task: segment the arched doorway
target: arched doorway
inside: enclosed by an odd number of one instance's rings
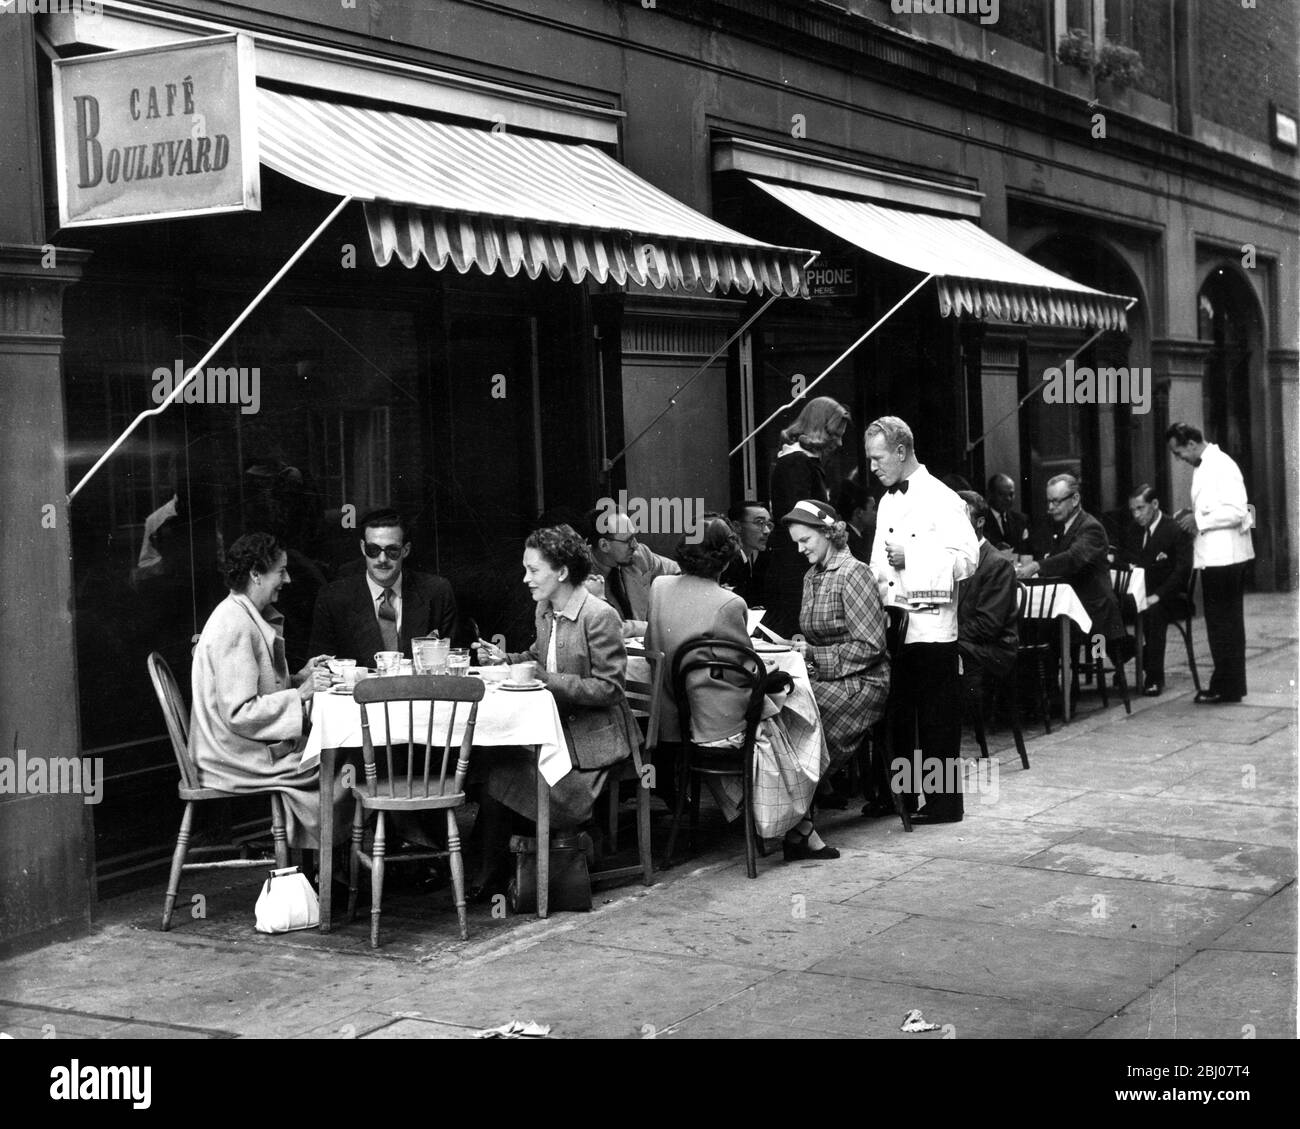
[[[1205,362],[1203,385],[1203,429],[1210,440],[1218,444],[1238,461],[1246,481],[1248,495],[1253,497],[1251,460],[1245,455],[1252,450],[1253,373],[1257,365],[1262,335],[1257,303],[1249,284],[1232,268],[1221,266],[1213,268],[1198,292],[1198,339],[1211,346]]]
[[[1045,484],[1053,474],[1068,472],[1081,477],[1083,507],[1104,521],[1116,539],[1125,516],[1126,492],[1150,474],[1156,456],[1149,415],[1128,404],[1084,405],[1047,404],[1042,397],[1032,397],[1021,415],[1025,507],[1030,514],[1041,516]],[[1071,279],[1107,293],[1140,296],[1144,293],[1132,269],[1112,248],[1083,231],[1057,231],[1031,244],[1024,253],[1035,261]],[[1150,365],[1149,325],[1142,300],[1128,314],[1128,331],[1107,331],[1086,347],[1074,361],[1076,368],[1145,368]],[[1028,336],[1027,393],[1049,367],[1058,367],[1094,334],[1092,330],[1032,330]],[[1146,391],[1153,398],[1152,380],[1147,378]]]

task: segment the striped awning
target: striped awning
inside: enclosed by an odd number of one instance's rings
[[[1037,264],[967,220],[922,214],[751,178],[753,183],[804,217],[842,239],[880,257],[936,278],[941,317],[968,315],[995,320],[1071,328],[1126,329],[1126,312],[1134,299],[1092,289]]]
[[[400,113],[333,103],[261,88],[258,93],[260,161],[283,175],[325,192],[363,200],[375,262],[386,266],[394,256],[408,268],[425,259],[436,271],[451,265],[462,274],[475,267],[487,274],[563,277],[676,289],[806,295],[805,264],[813,252],[764,244],[717,223],[644,181],[596,148],[425,120]]]

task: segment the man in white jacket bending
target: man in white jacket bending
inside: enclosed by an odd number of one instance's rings
[[[1206,442],[1200,429],[1184,423],[1174,423],[1165,434],[1172,455],[1195,468],[1190,489],[1192,506],[1174,515],[1180,526],[1194,538],[1194,569],[1200,570],[1207,634],[1215,669],[1207,690],[1195,695],[1197,704],[1239,703],[1247,692],[1245,664],[1245,637],[1243,607],[1244,575],[1247,563],[1255,557],[1250,532],[1253,522],[1242,474],[1236,462],[1215,444]]]

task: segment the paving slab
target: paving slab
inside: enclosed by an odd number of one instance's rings
[[[1297,950],[1296,926],[1297,922],[1297,892],[1294,880],[1287,888],[1275,894],[1247,915],[1239,922],[1215,940],[1213,947],[1217,949],[1277,952],[1295,954]]]
[[[1010,781],[1004,773],[1000,777],[1001,790],[1018,790],[1024,786],[1040,787],[1049,786],[1078,792],[1098,790],[1154,795],[1197,774],[1201,766],[1155,760],[1131,763],[1127,758],[1099,760],[1082,753],[1078,756],[1038,758],[1023,780]]]
[[[1294,957],[1288,954],[1210,951],[1200,952],[1091,1033],[1093,1038],[1200,1039],[1294,1038],[1296,1033],[1296,986]],[[1220,1053],[1210,1061],[1229,1061]],[[1231,1087],[1231,1079],[1220,1084]]]
[[[1295,807],[1234,804],[1201,800],[1172,802],[1166,799],[1111,792],[1092,792],[1056,805],[1049,811],[1050,823],[1073,824],[1083,827],[1110,827],[1134,830],[1151,830],[1181,837],[1233,840],[1267,846],[1286,846],[1296,841]]]
[[[1184,838],[1143,831],[1113,831],[1097,828],[1085,830],[1022,861],[1020,865],[1096,876],[1268,894],[1293,881],[1296,870],[1296,853],[1293,848],[1257,846],[1230,841]]]
[[[1183,946],[1208,943],[1263,899],[1256,894],[1117,879],[1086,874],[938,858],[879,888],[851,900],[849,905],[871,903],[875,908],[933,917],[957,916],[967,920],[1064,931],[1129,943]]]
[[[809,971],[820,974],[911,985],[915,988],[990,996],[1052,1008],[1061,1007],[1111,1014],[1164,977],[1175,966],[1176,954],[1171,947],[1153,944],[1118,943],[1107,938],[1015,926],[929,917],[913,917],[817,963]]]
[[[699,1038],[725,1036],[737,1030],[751,1037],[820,1037],[890,1039],[905,1041],[963,1038],[1043,1038],[1083,1036],[1103,1019],[1106,1013],[1053,1005],[1032,1005],[964,991],[938,991],[902,984],[818,973],[782,972],[671,1029],[674,1037]],[[920,1010],[925,1021],[940,1025],[936,1031],[905,1033],[900,1030],[904,1017],[914,1009]]]
[[[981,810],[971,810],[960,824],[918,826],[910,833],[904,833],[897,818],[860,820],[827,830],[827,838],[838,847],[849,845],[862,850],[872,857],[875,865],[890,858],[905,859],[911,863],[897,872],[904,873],[929,858],[944,857],[967,859],[983,859],[996,862],[1015,862],[1027,858],[1060,841],[1078,834],[1078,828],[1070,825],[1055,826],[1043,821],[1031,825],[1010,819],[990,818]]]
[[[1223,767],[1204,770],[1170,785],[1158,794],[1176,801],[1219,801],[1253,806],[1258,805],[1284,809],[1292,803],[1296,794],[1296,781],[1289,765],[1274,770],[1269,767],[1247,763],[1237,767]]]
[[[804,891],[797,877],[791,875],[782,884],[723,897],[707,892],[666,900],[646,899],[616,915],[591,920],[574,942],[727,962],[751,968],[771,970],[808,967],[855,940],[894,925],[906,915],[879,908],[870,901],[878,886],[859,896],[868,900],[865,904],[822,901]]]
[[[466,1027],[414,1018],[397,1019],[356,1037],[369,1040],[438,1039],[472,1039],[477,1037],[475,1031]]]
[[[517,1019],[552,1024],[552,1037],[617,1038],[640,1037],[647,1026],[660,1031],[753,985],[773,973],[721,962],[610,947],[555,937],[535,946],[450,977],[427,978],[389,1001],[405,1012],[418,1011],[423,1019],[486,1028]]]

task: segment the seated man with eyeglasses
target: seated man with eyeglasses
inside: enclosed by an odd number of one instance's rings
[[[1049,479],[1046,486],[1047,509],[1054,525],[1050,550],[1043,560],[1016,566],[1016,574],[1020,579],[1039,578],[1064,580],[1072,586],[1092,620],[1091,635],[1105,638],[1106,650],[1119,672],[1127,656],[1127,638],[1117,597],[1112,584],[1107,554],[1108,540],[1102,523],[1081,508],[1079,479],[1069,474],[1059,474]]]
[[[657,555],[638,541],[636,525],[626,513],[597,508],[585,516],[583,533],[588,542],[593,560],[592,571],[583,583],[591,592],[615,607],[623,621],[624,638],[644,636],[647,625],[650,586],[659,576],[680,574],[681,570],[676,561]]]
[[[403,565],[410,551],[405,518],[392,509],[373,511],[362,518],[361,550],[365,566],[364,574],[347,576],[323,588],[316,601],[311,634],[313,653],[355,660],[359,665],[374,668],[376,651],[399,651],[406,657],[412,657],[411,639],[435,634],[444,639],[454,638],[457,627],[457,608],[450,582],[436,575],[404,570]]]
[[[768,542],[774,527],[768,509],[759,501],[745,500],[733,505],[727,515],[740,540],[740,550],[722,573],[719,582],[722,587],[730,589],[742,598],[750,609],[763,607],[763,596],[769,555],[767,551]]]

